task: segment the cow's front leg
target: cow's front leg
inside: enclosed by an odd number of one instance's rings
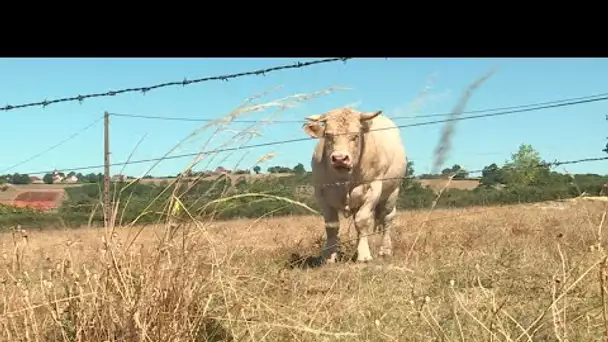
[[[394,221],[396,214],[396,204],[398,196],[399,190],[397,187],[389,197],[385,203],[384,203],[376,209],[377,213],[377,222],[383,234],[382,239],[382,244],[380,248],[379,255],[382,256],[391,256],[393,253],[393,249],[391,235],[392,230],[394,226]]]
[[[339,246],[339,233],[340,223],[338,213],[335,209],[326,204],[321,204],[322,213],[323,215],[326,233],[326,241],[322,253],[323,260],[328,263],[333,263],[337,261],[337,254]]]
[[[375,224],[375,207],[377,204],[382,185],[377,183],[372,183],[365,193],[364,196],[365,200],[363,204],[357,211],[354,218],[355,226],[358,234],[357,261],[362,262],[374,260],[373,259],[370,252],[368,237],[373,231]]]

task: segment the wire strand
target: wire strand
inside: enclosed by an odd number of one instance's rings
[[[392,129],[397,129],[433,125],[447,122],[467,120],[501,116],[552,108],[564,107],[588,103],[608,100],[608,96],[605,97],[591,98],[581,100],[559,103],[531,108],[512,110],[493,113],[474,115],[454,118],[401,125],[397,125],[394,127],[390,127],[375,129],[370,131],[380,131]],[[243,150],[247,149],[272,146],[314,140],[316,139],[309,137],[299,138],[247,145],[237,147],[225,148],[208,151],[196,152],[158,158],[152,158],[139,160],[135,160],[128,162],[111,163],[110,166],[117,166],[138,164],[164,160],[178,159],[208,154]],[[102,168],[105,165],[95,165],[71,168],[64,168],[60,171],[73,171]],[[35,171],[27,174],[38,174],[47,173],[53,171]],[[339,135],[351,134],[353,133],[342,133]]]
[[[603,157],[592,157],[570,160],[560,161],[556,160],[552,162],[542,162],[532,167],[538,168],[550,168],[565,165],[569,165],[608,160],[608,155]],[[340,186],[347,185],[351,183],[360,184],[366,184],[378,181],[396,180],[417,179],[416,177],[409,177],[404,176],[400,177],[390,177],[374,178],[373,180],[365,181],[346,181],[329,183],[313,184],[309,184],[325,187]],[[483,173],[485,168],[469,170],[464,168],[457,171],[452,172],[448,175],[438,175],[440,178],[430,178],[436,180],[447,180],[448,178],[461,173],[474,174]],[[168,180],[175,180],[175,178],[160,178],[159,181]],[[187,180],[189,178],[196,179],[201,176],[195,176],[191,177],[186,177]],[[78,169],[72,169],[73,172]],[[240,176],[240,174],[235,174],[236,176]],[[65,172],[69,170],[61,170]],[[418,180],[424,180],[423,178]]]
[[[0,175],[10,170],[26,163],[44,154],[49,152],[58,147],[71,140],[75,138],[82,133],[86,131],[94,126],[104,118],[101,116],[88,125],[84,127],[78,131],[74,133],[67,138],[47,149],[27,159],[17,163],[11,166],[0,171]]]
[[[585,101],[594,100],[598,98],[602,99],[608,97],[608,93],[599,93],[599,94],[577,97],[541,102],[524,104],[504,107],[498,107],[474,110],[460,112],[460,114],[466,114],[485,113],[499,111],[504,111],[524,109],[532,109],[528,107],[543,107],[550,105],[555,105],[573,102],[574,101]],[[109,113],[110,115],[118,117],[136,118],[160,120],[173,121],[198,122],[211,122],[217,119],[204,118],[182,117],[172,117],[158,116],[142,115],[122,113]],[[454,114],[446,112],[444,113],[434,113],[411,116],[395,116],[389,117],[393,120],[408,119],[415,119],[431,117],[448,117]],[[261,122],[282,123],[302,123],[306,121],[304,118],[299,120],[234,120],[231,122],[240,123],[257,123]]]
[[[192,84],[218,80],[225,81],[246,76],[265,76],[265,74],[281,70],[296,69],[315,65],[340,61],[345,62],[353,57],[341,57],[339,58],[329,58],[306,62],[299,62],[251,71],[215,76],[206,77],[188,80],[190,79],[185,78],[181,81],[176,81],[168,82],[147,86],[128,88],[100,93],[90,93],[90,94],[46,100],[15,105],[8,104],[3,107],[0,107],[0,111],[6,111],[23,108],[40,106],[44,108],[52,104],[64,102],[72,102],[77,101],[81,103],[86,99],[113,96],[133,92],[140,92],[143,94],[156,89],[179,85],[184,86]]]

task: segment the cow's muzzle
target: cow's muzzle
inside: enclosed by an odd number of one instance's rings
[[[352,168],[352,164],[351,159],[348,154],[344,154],[337,152],[335,152],[331,154],[331,163],[334,168],[338,169],[349,170]]]

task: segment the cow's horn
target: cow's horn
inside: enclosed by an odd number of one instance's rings
[[[360,120],[363,121],[369,120],[374,118],[382,113],[382,110],[377,110],[379,111],[371,112],[361,113],[360,116]]]
[[[310,121],[321,122],[325,121],[326,118],[324,114],[320,114],[316,115],[312,115],[308,117],[305,118],[305,119]]]

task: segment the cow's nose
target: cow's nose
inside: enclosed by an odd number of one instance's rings
[[[339,153],[335,153],[331,155],[332,162],[336,163],[339,162],[345,164],[349,162],[349,158],[348,155]]]

